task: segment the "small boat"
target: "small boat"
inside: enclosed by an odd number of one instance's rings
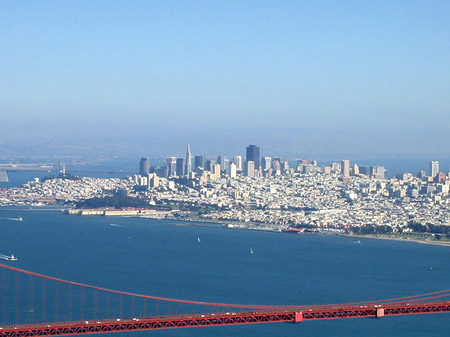
[[[197,241],[200,242],[201,242],[200,238],[198,236]]]
[[[18,259],[13,255],[11,255],[11,256],[7,258],[7,260],[12,261],[17,261]]]
[[[21,217],[17,218],[17,221],[23,221],[23,219],[24,218]]]
[[[254,249],[250,248],[250,254],[254,254],[253,250]]]

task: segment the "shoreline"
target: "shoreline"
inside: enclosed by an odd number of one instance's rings
[[[372,235],[361,235],[343,234],[339,234],[339,236],[342,236],[352,238],[374,239],[387,240],[405,242],[411,242],[425,244],[443,246],[450,247],[450,241],[441,241],[443,242],[437,241],[423,240],[415,239],[411,239],[399,237],[376,236]]]
[[[209,221],[194,219],[160,219],[152,217],[140,216],[132,216],[135,218],[160,220],[173,221],[177,221],[186,223],[186,226],[202,226],[211,228],[234,229],[257,231],[264,231],[276,233],[283,233],[279,231],[264,229],[256,229],[249,226],[242,226],[244,223],[233,221],[224,222],[218,221]],[[450,241],[436,241],[405,238],[399,236],[397,237],[370,235],[330,233],[299,233],[296,235],[334,235],[351,238],[375,239],[405,242],[413,242],[423,244],[443,246],[450,247]],[[9,208],[0,206],[0,211],[20,211],[31,212],[36,211],[40,212],[44,211],[55,212],[62,212],[68,208],[63,207],[59,208]],[[235,223],[237,227],[229,227],[227,226],[229,222]],[[131,217],[129,216],[123,216],[117,215],[108,217],[116,217],[120,218],[125,217]],[[172,223],[168,225],[176,226],[181,224]],[[211,224],[215,224],[219,226],[209,225]]]

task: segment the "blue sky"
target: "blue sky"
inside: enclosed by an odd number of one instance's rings
[[[424,155],[447,156],[450,140],[450,1],[87,1],[0,1],[0,135],[0,144],[38,144],[44,142],[79,144],[92,142],[149,148],[148,152],[169,152],[176,148],[183,152],[187,141],[200,151],[232,153],[235,147],[255,143],[271,152],[322,157],[337,156]]]

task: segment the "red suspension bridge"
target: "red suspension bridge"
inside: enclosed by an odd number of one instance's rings
[[[0,337],[49,336],[114,332],[227,325],[284,322],[298,322],[314,320],[366,317],[380,318],[387,316],[450,312],[450,289],[420,295],[376,301],[330,305],[294,306],[274,306],[213,303],[172,299],[125,292],[64,280],[1,264],[1,316]]]

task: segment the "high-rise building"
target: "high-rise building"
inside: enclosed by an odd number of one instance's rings
[[[271,168],[272,158],[270,157],[262,157],[261,161],[262,169],[265,171],[269,170]]]
[[[253,161],[255,169],[258,170],[260,166],[260,148],[256,145],[249,145],[246,149],[246,162]]]
[[[385,177],[385,170],[384,166],[371,166],[370,171],[371,169],[371,176],[376,179],[384,179]]]
[[[230,166],[230,175],[229,173],[230,178],[236,178],[237,174],[237,170],[236,165],[235,163],[231,163]]]
[[[224,173],[228,175],[230,174],[230,160],[226,158],[224,160],[223,167],[221,163],[222,171],[222,172],[226,172]]]
[[[206,161],[206,170],[212,172],[214,167],[215,164],[216,166],[216,161],[212,159]]]
[[[350,161],[348,160],[342,160],[341,163],[341,172],[344,177],[349,177],[350,175]]]
[[[149,158],[145,157],[142,157],[140,161],[140,175],[147,175],[150,171],[150,162]]]
[[[236,166],[237,171],[240,172],[242,171],[242,156],[238,155],[233,157],[233,162]]]
[[[245,175],[249,177],[254,177],[255,175],[255,163],[252,161],[247,161],[246,164]]]
[[[215,179],[220,179],[221,177],[221,168],[220,164],[214,164],[212,168],[211,174],[212,172],[212,178]]]
[[[222,154],[218,155],[217,160],[217,162],[220,166],[221,164],[221,168],[223,171],[224,167],[224,163],[225,159],[224,155],[220,155]]]
[[[201,169],[205,169],[205,157],[203,156],[195,156],[194,160],[195,164],[195,170]]]
[[[439,161],[431,161],[430,164],[430,176],[433,178],[437,176],[439,172],[440,168],[439,167]]]
[[[185,167],[185,175],[189,176],[191,174],[192,170],[192,158],[190,150],[190,145],[188,142],[186,154]]]
[[[183,158],[176,158],[176,174],[178,177],[182,177],[185,176],[185,159]]]
[[[166,160],[166,166],[168,169],[168,177],[176,175],[176,164],[177,158],[175,157],[167,157]]]

